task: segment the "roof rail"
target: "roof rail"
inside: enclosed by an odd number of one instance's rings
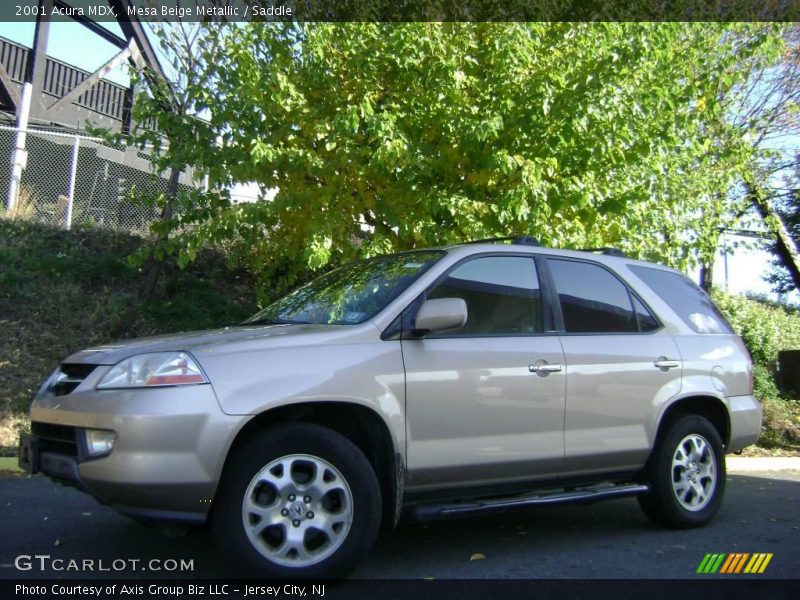
[[[626,257],[627,255],[621,250],[617,248],[611,247],[600,247],[596,248],[588,248],[580,249],[578,251],[599,253],[605,255],[621,257]]]
[[[488,238],[463,242],[467,244],[492,243],[509,241],[513,244],[532,246],[541,246],[541,243],[536,238],[529,236],[512,236],[510,237],[506,237]]]

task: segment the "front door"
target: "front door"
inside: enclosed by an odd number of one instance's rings
[[[563,432],[565,392],[564,357],[558,337],[544,333],[539,281],[533,256],[491,255],[474,257],[456,265],[427,295],[427,299],[455,297],[465,299],[468,311],[468,323],[459,331],[403,341],[402,348],[406,371],[408,489],[426,489],[529,480],[555,474],[561,466],[564,453]]]

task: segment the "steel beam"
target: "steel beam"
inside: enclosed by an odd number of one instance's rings
[[[6,95],[16,114],[17,107],[19,103],[19,96],[16,90],[14,82],[11,79],[4,66],[0,62],[0,85],[4,94]]]
[[[138,49],[132,39],[128,45],[94,72],[82,82],[61,98],[47,108],[42,115],[43,118],[51,118],[58,112],[78,99],[80,95],[89,90],[97,83],[101,80],[103,76],[123,62],[126,59],[130,57],[134,62],[138,62]]]
[[[116,15],[127,15],[124,19],[119,17],[117,21],[121,29],[127,40],[134,40],[146,64],[157,72],[159,76],[163,77],[164,73],[155,51],[148,38],[142,24],[136,16],[132,15],[128,16],[128,9],[131,5],[130,0],[108,0],[108,5],[114,8]]]
[[[121,49],[127,46],[127,41],[123,38],[113,33],[92,19],[82,15],[73,14],[68,10],[65,12],[74,20],[115,46]],[[54,0],[55,5],[61,8],[68,9],[73,8],[69,3],[63,0]]]

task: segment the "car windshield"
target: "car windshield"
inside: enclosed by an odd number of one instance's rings
[[[348,265],[325,274],[270,305],[246,321],[243,325],[264,324],[296,324],[301,323],[346,325],[361,323],[371,318],[382,310],[444,255],[444,251],[427,250],[382,256]]]

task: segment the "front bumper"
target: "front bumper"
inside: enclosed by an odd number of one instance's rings
[[[78,488],[87,491],[83,485],[78,472],[78,460],[70,455],[40,447],[43,439],[38,435],[21,434],[19,445],[19,466],[24,470],[32,474],[40,472],[58,481]]]
[[[56,480],[79,488],[123,513],[140,518],[192,522],[204,522],[211,506],[227,452],[243,418],[224,415],[210,385],[198,385],[122,390],[96,390],[89,380],[67,396],[39,394],[30,411],[34,435],[21,441],[19,464],[31,472],[40,472]],[[87,428],[116,431],[116,443],[111,454],[98,458],[89,457],[82,446],[83,432]],[[48,432],[59,427],[62,439],[74,431],[74,450],[62,440],[54,443]]]
[[[762,406],[754,396],[749,395],[732,396],[725,399],[730,417],[730,434],[728,443],[726,447],[726,452],[736,452],[756,442],[761,432],[762,418]]]

